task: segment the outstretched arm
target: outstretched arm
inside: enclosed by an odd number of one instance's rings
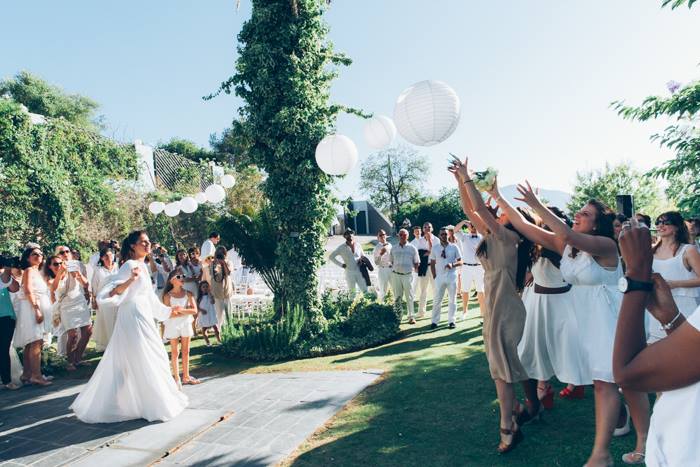
[[[488,191],[489,195],[495,200],[501,210],[507,215],[509,220],[516,229],[519,232],[531,241],[549,250],[562,254],[565,244],[553,233],[531,223],[502,196],[496,179],[492,189]]]
[[[530,206],[542,219],[545,224],[549,227],[564,245],[568,245],[597,257],[617,258],[617,247],[614,240],[606,237],[587,234],[577,232],[572,229],[562,220],[541,203],[538,197],[527,180],[524,185],[518,185],[517,189],[523,197],[517,199],[524,202]]]
[[[463,188],[466,193],[466,198],[470,203],[470,205],[478,220],[474,219],[478,230],[480,230],[480,223],[482,232],[489,231],[493,233],[497,232],[503,228],[494,218],[484,202],[480,193],[476,188],[468,170],[468,157],[462,162],[456,158],[452,162],[450,170],[458,174],[461,180],[460,187],[460,194]]]

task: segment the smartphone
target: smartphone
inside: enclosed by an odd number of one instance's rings
[[[69,260],[67,263],[67,271],[70,272],[78,272],[79,270],[79,261],[75,260]]]

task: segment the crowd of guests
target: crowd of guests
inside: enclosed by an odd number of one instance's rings
[[[50,255],[45,254],[39,244],[28,243],[19,256],[0,256],[0,375],[4,388],[16,389],[26,384],[45,386],[52,384],[52,377],[42,374],[42,352],[51,347],[67,359],[67,371],[73,371],[82,364],[85,351],[91,338],[97,351],[106,351],[114,330],[118,308],[112,301],[100,298],[100,291],[106,289],[116,277],[124,260],[120,255],[121,245],[113,240],[98,241],[95,253],[84,263],[79,252],[64,245],[57,246]],[[161,325],[162,341],[171,343],[172,373],[177,383],[198,384],[198,380],[189,374],[189,340],[199,332],[210,346],[210,331],[220,344],[220,329],[231,312],[231,299],[234,293],[234,271],[244,266],[235,250],[219,245],[220,235],[214,231],[200,247],[178,250],[172,258],[166,249],[157,243],[152,244],[145,261],[153,289],[165,305],[182,309],[178,316],[168,318]],[[178,364],[180,354],[182,358],[182,380]],[[15,349],[22,349],[21,364]]]
[[[586,466],[614,465],[609,448],[612,437],[630,433],[630,417],[636,433],[636,446],[621,459],[627,464],[666,465],[697,465],[700,440],[694,425],[700,400],[700,363],[691,357],[700,347],[700,278],[699,219],[684,220],[678,212],[666,212],[653,219],[641,213],[629,219],[594,199],[587,203],[569,219],[559,208],[544,205],[527,182],[517,188],[527,208],[516,208],[502,196],[497,183],[483,193],[477,189],[466,161],[454,160],[449,168],[458,184],[462,207],[469,220],[441,228],[435,237],[429,222],[414,229],[412,242],[407,229],[398,230],[398,244],[388,243],[385,231],[379,231],[372,257],[379,274],[374,288],[381,301],[391,288],[394,298],[405,301],[410,325],[425,313],[429,288],[434,292],[431,328],[437,328],[445,290],[448,296],[448,326],[455,329],[456,291],[461,290],[463,311],[467,309],[470,290],[475,287],[483,321],[485,351],[500,405],[498,453],[510,452],[524,438],[521,428],[553,405],[552,377],[568,384],[559,394],[561,398],[582,399],[585,386],[592,385],[595,404],[595,438]],[[366,291],[371,284],[363,271],[368,261],[350,229],[341,243],[328,258],[345,269],[348,289]],[[523,404],[517,402],[513,385],[521,384],[527,397]],[[656,397],[652,416],[650,392]]]

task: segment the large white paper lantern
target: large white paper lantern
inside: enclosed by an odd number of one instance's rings
[[[225,188],[232,188],[235,184],[235,177],[229,174],[227,174],[222,176],[220,180],[220,184]]]
[[[208,200],[204,192],[199,192],[194,195],[194,198],[199,204],[206,203]]]
[[[394,122],[400,135],[410,143],[420,146],[431,146],[442,142],[452,135],[458,124],[460,116],[460,99],[454,90],[442,81],[426,80],[417,83],[403,91],[397,100],[394,111]]]
[[[183,198],[180,202],[182,212],[187,213],[192,213],[196,211],[198,207],[198,202],[192,197],[188,196]]]
[[[149,204],[148,208],[151,213],[155,215],[160,214],[158,213],[164,212],[163,211],[165,207],[165,203],[158,201],[154,201]]]
[[[389,146],[395,137],[397,131],[393,121],[388,116],[380,115],[372,118],[367,121],[364,127],[364,134],[367,144],[372,148],[380,150]]]
[[[214,184],[207,187],[205,191],[206,196],[208,201],[215,204],[220,202],[224,200],[226,195],[224,188],[220,185]]]
[[[173,217],[177,216],[180,212],[181,208],[180,201],[176,201],[166,204],[164,210],[165,214],[169,217]]]
[[[358,159],[358,154],[357,147],[351,139],[343,135],[338,134],[327,136],[321,140],[317,146],[315,153],[315,159],[320,169],[324,172],[330,175],[344,175],[350,172],[356,164]]]

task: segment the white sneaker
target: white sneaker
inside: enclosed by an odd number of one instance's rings
[[[629,434],[631,430],[630,425],[630,413],[629,408],[626,404],[624,405],[626,412],[626,416],[625,423],[622,427],[618,428],[615,428],[613,435],[615,437],[625,436],[625,435]]]

